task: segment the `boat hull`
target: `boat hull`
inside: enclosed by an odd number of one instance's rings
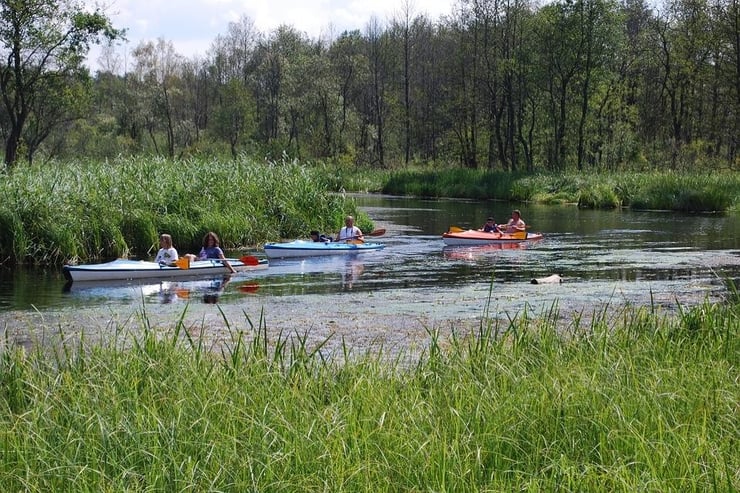
[[[79,265],[75,266],[67,265],[63,267],[63,274],[68,281],[96,281],[119,280],[148,279],[165,279],[214,276],[231,273],[218,258],[191,262],[189,268],[185,269],[174,266],[162,266],[154,262],[138,260],[117,259],[108,263]],[[266,269],[269,265],[267,260],[263,259],[255,265],[248,265],[237,259],[227,259],[236,272]]]
[[[478,245],[501,244],[507,244],[538,241],[544,237],[541,233],[531,233],[525,232],[509,234],[503,233],[490,233],[477,230],[468,230],[459,232],[448,232],[441,235],[446,246],[467,246]]]
[[[316,242],[300,240],[282,243],[269,243],[264,246],[264,250],[268,258],[282,258],[305,257],[355,254],[383,249],[385,245],[380,243],[354,243],[332,242]]]

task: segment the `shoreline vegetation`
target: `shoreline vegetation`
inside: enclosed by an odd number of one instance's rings
[[[555,306],[540,318],[525,313],[506,320],[485,319],[470,334],[454,333],[444,340],[431,328],[424,353],[407,359],[380,351],[357,352],[342,345],[331,354],[325,342],[309,348],[306,336],[277,334],[260,322],[241,332],[232,331],[228,349],[218,354],[179,319],[170,327],[151,326],[146,313],[128,321],[136,327],[111,326],[108,342],[73,341],[67,334],[45,335],[43,343],[26,353],[20,348],[6,347],[0,359],[1,442],[0,485],[4,491],[410,491],[702,491],[731,492],[740,489],[740,457],[737,453],[740,350],[740,298],[734,288],[726,302],[679,309],[677,317],[664,317],[656,307],[625,307],[616,314],[596,313],[585,324],[576,317],[564,331]]]
[[[363,231],[373,230],[373,223],[344,192],[380,192],[388,194],[427,197],[443,197],[551,204],[573,204],[579,207],[653,209],[703,213],[740,212],[740,174],[728,172],[699,173],[641,172],[527,175],[465,168],[377,170],[293,161],[260,162],[244,157],[231,161],[192,159],[174,162],[165,159],[140,157],[103,162],[86,161],[40,166],[18,166],[0,175],[0,263],[54,265],[127,257],[148,258],[156,251],[159,232],[171,233],[176,248],[181,252],[196,251],[205,232],[217,230],[228,250],[275,241],[305,237],[314,229],[333,233],[341,227],[345,214],[352,214]]]
[[[575,174],[525,174],[465,169],[448,169],[439,171],[412,170],[392,173],[382,188],[383,193],[432,197],[454,197],[474,199],[495,199],[516,202],[532,202],[544,204],[574,204],[582,208],[609,209],[624,207],[640,210],[665,210],[681,212],[736,212],[740,210],[740,174],[731,172],[698,173],[694,174],[665,172],[614,172]]]

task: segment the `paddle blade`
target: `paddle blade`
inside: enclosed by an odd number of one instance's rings
[[[527,237],[527,232],[525,231],[516,231],[518,232],[511,233],[510,236],[515,239],[526,239]]]
[[[239,259],[243,264],[251,266],[256,266],[260,263],[258,258],[254,256],[249,255],[247,256],[243,256]]]
[[[375,237],[384,235],[386,233],[386,229],[384,228],[378,228],[380,229],[376,229],[371,232],[364,235],[365,236],[371,236]]]
[[[450,226],[448,232],[457,233],[459,233],[465,231],[464,229],[456,226]]]
[[[189,259],[185,257],[180,257],[182,258],[177,258],[179,259],[175,261],[175,265],[179,268],[185,270],[190,268],[190,263]]]

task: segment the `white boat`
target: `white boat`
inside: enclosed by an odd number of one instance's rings
[[[179,266],[164,266],[154,262],[139,260],[118,259],[107,263],[78,265],[64,265],[63,274],[68,281],[95,281],[141,279],[164,279],[211,276],[216,276],[231,273],[220,259],[210,259],[186,263],[181,261]],[[241,272],[268,268],[268,260],[251,256],[246,256],[239,258],[230,258],[226,259],[236,272]]]
[[[268,258],[282,258],[338,255],[355,254],[383,249],[386,245],[379,243],[366,243],[361,241],[351,242],[317,242],[302,240],[295,240],[295,241],[280,243],[268,243],[263,247]]]

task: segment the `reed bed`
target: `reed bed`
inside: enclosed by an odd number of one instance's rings
[[[202,340],[189,338],[181,320],[169,328],[149,326],[145,312],[134,327],[119,327],[108,344],[66,343],[50,355],[39,348],[29,354],[6,347],[0,359],[0,487],[4,491],[584,491],[634,492],[695,491],[731,492],[740,488],[740,456],[737,452],[740,348],[738,337],[740,306],[736,297],[731,303],[683,308],[675,318],[664,317],[651,307],[595,312],[586,325],[577,316],[565,332],[558,328],[557,306],[538,318],[524,312],[505,321],[485,320],[474,334],[454,334],[444,340],[431,328],[427,350],[409,365],[385,358],[382,350],[364,352],[358,357],[351,347],[329,354],[324,343],[308,348],[305,337],[272,336],[261,321],[245,332],[232,333],[228,351],[214,355]]]
[[[246,158],[226,162],[198,160],[175,162],[154,158],[131,158],[105,163],[87,161],[40,167],[22,167],[0,177],[0,227],[4,233],[0,239],[0,262],[54,264],[129,256],[146,258],[156,253],[158,233],[172,234],[176,246],[182,253],[197,251],[204,233],[216,231],[226,248],[234,248],[287,238],[308,237],[309,230],[318,229],[333,232],[339,229],[346,214],[358,215],[358,227],[372,229],[369,218],[357,210],[354,201],[341,194],[331,193],[324,184],[323,175],[294,161],[256,163]]]
[[[666,173],[652,172],[546,174],[529,175],[485,170],[457,169],[439,170],[405,170],[391,173],[383,189],[385,193],[404,195],[439,197],[452,197],[533,202],[548,204],[572,203],[585,208],[611,209],[621,207],[697,212],[715,212],[736,211],[740,209],[740,177],[738,173],[724,172],[708,174]]]

